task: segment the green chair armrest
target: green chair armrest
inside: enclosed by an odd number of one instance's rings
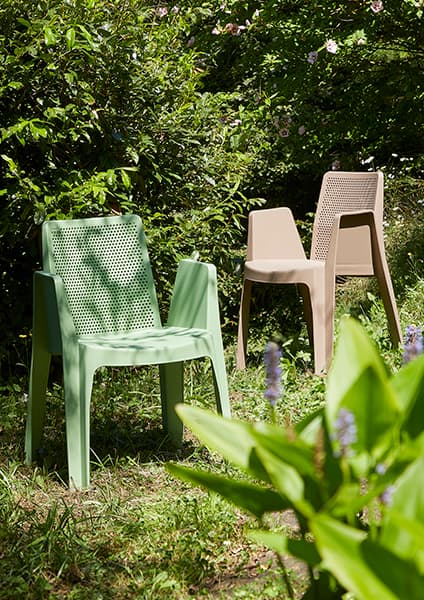
[[[50,353],[55,354],[62,354],[62,348],[64,341],[71,339],[75,339],[76,335],[75,329],[68,303],[62,278],[58,275],[49,273],[44,271],[36,271],[34,275],[34,334],[41,334],[42,331],[47,336],[45,343]]]
[[[214,328],[219,320],[216,269],[214,265],[200,262],[190,259],[183,259],[179,265],[175,282],[168,316],[167,325],[192,328],[209,329]]]

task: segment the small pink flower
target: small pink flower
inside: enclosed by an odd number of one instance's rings
[[[304,135],[304,134],[306,130],[304,125],[301,125],[298,129],[298,134],[300,135]]]
[[[279,130],[279,136],[285,138],[289,136],[289,130],[286,128],[282,128],[284,129]]]
[[[171,10],[172,13],[174,14],[178,14],[180,10],[179,6],[175,5]]]
[[[382,1],[380,0],[373,0],[371,3],[370,8],[372,12],[377,13],[383,10],[384,6]]]
[[[165,17],[168,13],[168,8],[166,7],[158,7],[156,11],[157,16],[160,18],[161,18]]]
[[[212,31],[211,30],[212,35],[220,35],[221,32],[220,31],[217,27],[214,27]]]
[[[336,53],[338,49],[338,45],[337,44],[335,41],[330,39],[326,43],[326,49],[329,53],[334,54]]]
[[[313,64],[317,61],[318,57],[318,52],[314,51],[312,51],[308,53],[307,61],[309,64]]]

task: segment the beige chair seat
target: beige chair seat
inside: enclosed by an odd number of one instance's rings
[[[297,283],[301,292],[309,338],[314,351],[314,369],[317,374],[329,368],[333,351],[335,286],[336,275],[357,276],[376,276],[386,312],[392,341],[395,346],[401,342],[401,328],[391,280],[384,249],[383,224],[383,197],[384,181],[382,172],[357,173],[343,172],[327,172],[323,179],[314,222],[310,260],[306,257],[291,210],[285,207],[253,211],[249,214],[247,253],[239,318],[237,361],[237,368],[245,368],[251,293],[253,283]]]
[[[282,259],[264,259],[260,260],[246,261],[244,271],[245,277],[252,281],[264,283],[273,283],[277,284],[288,283],[301,283],[302,276],[308,281],[312,274],[315,277],[324,277],[325,265],[324,261],[297,259],[286,260]]]

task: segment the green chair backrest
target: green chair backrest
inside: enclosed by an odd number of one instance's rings
[[[137,215],[57,221],[48,221],[43,224],[43,267],[45,271],[58,275],[62,278],[77,335],[86,335],[122,333],[161,325],[154,283],[141,220]]]

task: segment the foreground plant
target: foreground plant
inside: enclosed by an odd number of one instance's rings
[[[167,467],[176,476],[216,492],[237,506],[259,518],[260,529],[248,532],[249,537],[277,552],[278,556],[289,554],[307,563],[310,576],[310,586],[303,598],[340,598],[347,591],[359,599],[412,600],[422,598],[424,569],[424,356],[405,364],[395,375],[389,374],[376,349],[356,322],[347,318],[343,323],[332,367],[328,376],[325,408],[299,423],[294,430],[285,430],[273,424],[257,423],[252,424],[228,420],[195,407],[178,406],[177,410],[184,423],[208,446],[256,480],[236,479],[172,464]],[[268,528],[264,517],[269,513],[291,509],[297,517],[300,533],[296,537]],[[293,591],[287,586],[288,595],[293,598]]]

